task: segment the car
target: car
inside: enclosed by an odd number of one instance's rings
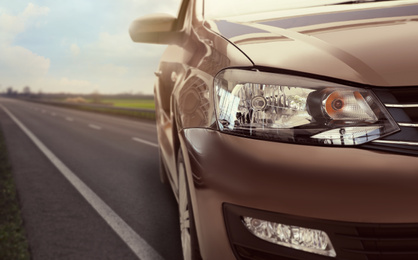
[[[153,14],[133,20],[129,29],[132,40],[136,42],[167,45],[155,74],[156,121],[160,153],[160,179],[171,186],[179,205],[181,237],[184,259],[354,259],[418,259],[418,1],[404,0],[395,1],[345,0],[303,1],[183,0],[177,17],[165,14]]]

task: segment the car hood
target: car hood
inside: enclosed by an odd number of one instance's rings
[[[286,18],[256,22],[219,20],[212,23],[211,29],[220,34],[236,45],[255,65],[271,67],[314,74],[376,86],[418,86],[418,5],[410,5],[368,10],[354,10],[347,11]]]

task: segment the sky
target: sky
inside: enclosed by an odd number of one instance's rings
[[[131,40],[128,31],[130,23],[136,18],[150,13],[168,13],[176,15],[180,5],[180,0],[73,0],[69,1],[61,0],[34,0],[30,1],[16,0],[0,0],[0,92],[4,92],[10,87],[20,92],[26,86],[30,87],[31,92],[56,93],[75,93],[86,94],[96,92],[104,94],[129,93],[153,94],[154,72],[157,68],[160,57],[166,46],[149,44],[135,43]]]

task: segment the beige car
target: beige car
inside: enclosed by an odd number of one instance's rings
[[[134,20],[130,28],[130,35],[135,42],[168,44],[156,73],[155,96],[161,164],[161,179],[170,184],[178,201],[184,259],[334,259],[389,260],[418,259],[418,1],[258,0],[183,0],[178,17],[161,14],[151,15]]]

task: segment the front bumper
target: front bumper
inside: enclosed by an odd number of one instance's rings
[[[418,223],[418,206],[415,201],[418,196],[418,158],[356,148],[307,146],[264,141],[234,136],[207,129],[186,129],[181,132],[181,142],[185,157],[189,183],[201,252],[204,259],[235,259],[225,223],[224,205],[230,204],[247,208],[315,220],[353,223],[392,224],[405,224]]]

